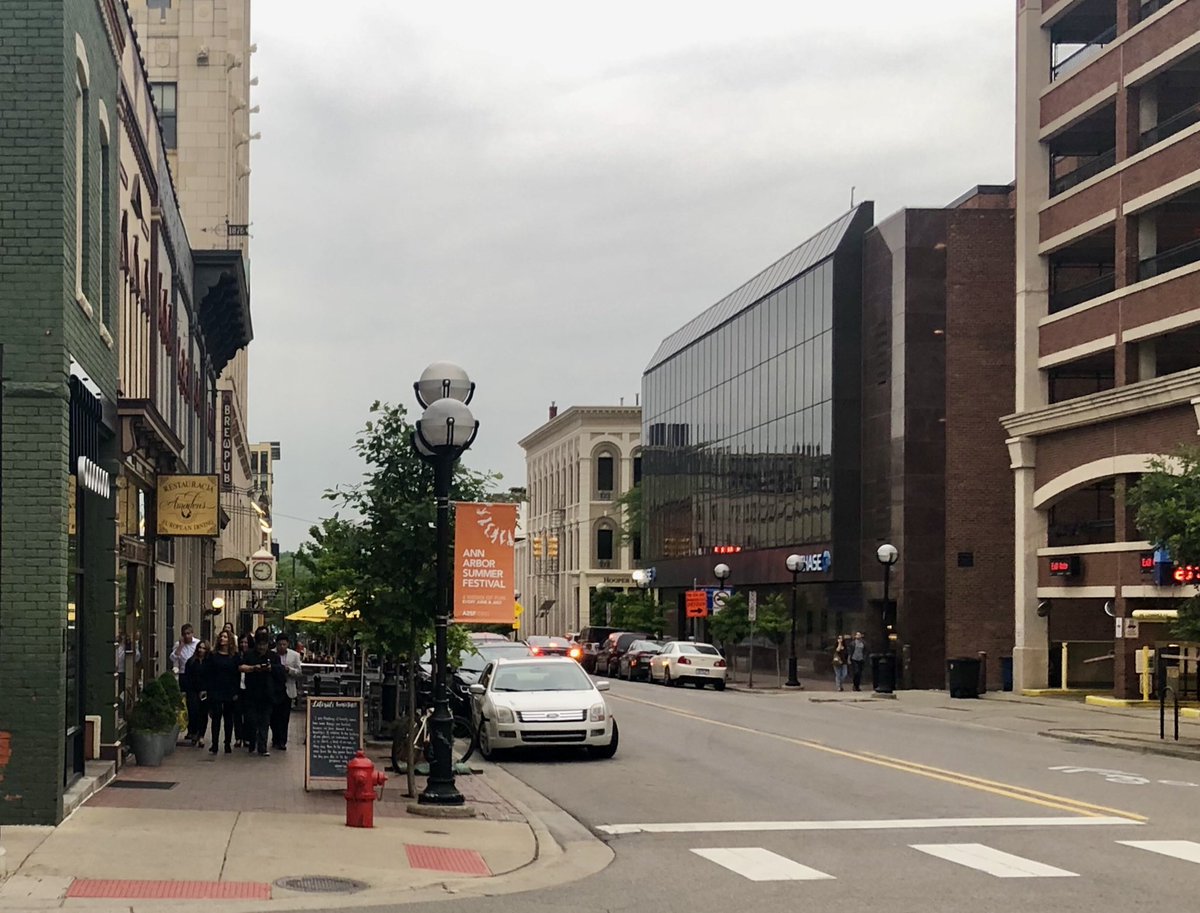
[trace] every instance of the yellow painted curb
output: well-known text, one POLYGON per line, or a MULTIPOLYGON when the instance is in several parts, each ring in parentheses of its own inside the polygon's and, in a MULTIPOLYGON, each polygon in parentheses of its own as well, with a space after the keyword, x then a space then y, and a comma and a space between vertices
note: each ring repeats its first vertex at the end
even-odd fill
POLYGON ((1060 697, 1073 698, 1084 697, 1089 693, 1083 689, 1048 689, 1022 689, 1021 694, 1025 697, 1060 697))
POLYGON ((1094 706, 1112 708, 1145 708, 1157 705, 1157 701, 1143 701, 1139 699, 1127 699, 1117 698, 1105 695, 1089 694, 1085 699, 1085 703, 1094 706))
POLYGON ((1192 707, 1188 707, 1184 708, 1181 708, 1180 713, 1181 717, 1196 719, 1200 719, 1200 708, 1192 707))

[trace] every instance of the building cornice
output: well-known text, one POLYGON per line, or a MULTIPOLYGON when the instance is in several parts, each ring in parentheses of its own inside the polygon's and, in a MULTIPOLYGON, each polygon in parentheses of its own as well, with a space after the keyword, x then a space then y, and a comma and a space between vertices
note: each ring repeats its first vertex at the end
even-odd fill
POLYGON ((585 418, 629 419, 636 418, 640 430, 641 406, 570 406, 522 439, 518 443, 523 449, 528 450, 537 444, 553 437, 576 425, 581 425, 585 418))
POLYGON ((1001 423, 1011 438, 1034 437, 1073 428, 1096 424, 1150 411, 1185 404, 1200 396, 1200 367, 1163 377, 1151 379, 1078 398, 1030 412, 1010 414, 1001 418, 1001 423))

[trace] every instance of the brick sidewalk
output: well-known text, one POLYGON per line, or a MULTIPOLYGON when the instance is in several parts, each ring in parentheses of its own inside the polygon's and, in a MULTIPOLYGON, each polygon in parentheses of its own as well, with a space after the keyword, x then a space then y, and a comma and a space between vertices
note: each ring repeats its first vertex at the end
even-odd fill
MULTIPOLYGON (((180 744, 159 768, 138 767, 132 756, 110 784, 87 801, 88 807, 173 810, 178 809, 250 812, 255 811, 303 814, 344 815, 345 803, 341 789, 304 790, 303 714, 292 714, 290 749, 286 752, 272 751, 270 758, 251 755, 244 749, 234 748, 232 754, 210 754, 208 747, 197 749, 180 744)), ((482 820, 524 822, 523 815, 489 786, 484 775, 458 776, 457 786, 482 820)), ((375 815, 385 817, 409 817, 404 776, 389 773, 382 801, 376 804, 375 815)), ((388 749, 368 747, 367 755, 379 769, 387 770, 388 749)), ((418 792, 424 785, 424 777, 417 777, 418 792)))

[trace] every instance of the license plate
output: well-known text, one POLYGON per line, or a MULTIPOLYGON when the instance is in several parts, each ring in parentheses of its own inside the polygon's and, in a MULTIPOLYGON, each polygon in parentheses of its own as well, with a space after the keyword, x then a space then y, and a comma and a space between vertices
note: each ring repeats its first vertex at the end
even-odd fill
POLYGON ((709 675, 709 669, 699 668, 695 670, 698 675, 709 675))

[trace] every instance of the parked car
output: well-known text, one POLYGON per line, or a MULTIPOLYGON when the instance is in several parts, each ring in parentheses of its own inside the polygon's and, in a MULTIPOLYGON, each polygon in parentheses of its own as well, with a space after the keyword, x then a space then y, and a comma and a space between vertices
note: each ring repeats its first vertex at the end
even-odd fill
MULTIPOLYGON (((450 691, 454 714, 466 716, 470 714, 469 686, 477 682, 489 662, 502 658, 524 658, 534 655, 525 643, 500 640, 473 640, 475 652, 463 651, 457 660, 451 659, 450 691)), ((434 675, 432 651, 427 649, 418 663, 418 691, 431 701, 434 690, 433 683, 434 675)))
POLYGON ((566 656, 572 659, 579 659, 582 655, 582 650, 578 645, 571 642, 565 638, 541 635, 531 635, 524 641, 534 655, 555 656, 566 656))
POLYGON ((649 680, 649 671, 650 663, 654 656, 662 652, 663 644, 653 640, 637 640, 630 644, 627 650, 621 655, 618 666, 617 677, 631 681, 642 680, 649 680))
POLYGON ((577 637, 577 642, 583 651, 579 661, 586 672, 594 673, 596 668, 596 657, 601 646, 611 634, 618 630, 612 627, 598 626, 587 626, 582 629, 577 637))
POLYGON ((478 682, 470 687, 473 723, 478 727, 480 753, 489 760, 498 752, 509 748, 543 746, 579 746, 601 758, 611 758, 616 752, 619 740, 617 724, 601 693, 609 688, 608 682, 594 682, 576 662, 560 657, 532 657, 523 659, 496 659, 488 664, 478 682))
POLYGON ((621 656, 633 642, 649 638, 646 633, 617 631, 611 634, 597 652, 596 657, 595 674, 611 676, 617 673, 621 656))
POLYGON ((650 667, 650 681, 670 686, 679 686, 689 682, 699 689, 711 683, 717 691, 725 690, 727 670, 726 662, 717 648, 709 644, 686 641, 673 641, 665 645, 661 653, 652 659, 650 667))

